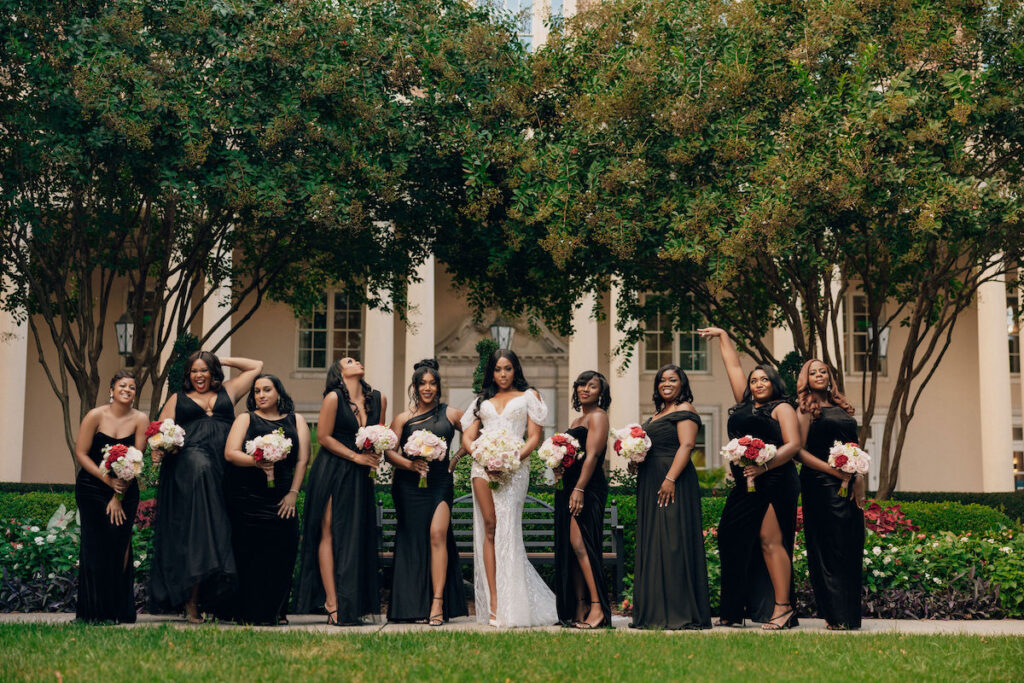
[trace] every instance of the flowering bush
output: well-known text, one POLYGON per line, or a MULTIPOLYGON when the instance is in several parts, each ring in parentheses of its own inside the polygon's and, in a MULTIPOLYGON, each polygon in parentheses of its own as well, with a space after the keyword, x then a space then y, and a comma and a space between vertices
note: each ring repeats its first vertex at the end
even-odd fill
POLYGON ((62 504, 45 526, 6 519, 0 528, 0 563, 10 575, 24 579, 39 578, 53 578, 75 569, 78 564, 80 533, 76 512, 70 514, 62 504))

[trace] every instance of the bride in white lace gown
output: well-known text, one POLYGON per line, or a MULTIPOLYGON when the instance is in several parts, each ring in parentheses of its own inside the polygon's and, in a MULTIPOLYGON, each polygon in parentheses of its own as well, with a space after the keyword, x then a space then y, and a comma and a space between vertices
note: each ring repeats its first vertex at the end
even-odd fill
POLYGON ((482 467, 474 462, 472 468, 474 503, 474 572, 476 614, 478 622, 507 627, 523 627, 555 624, 557 620, 555 596, 527 558, 522 531, 522 511, 529 484, 529 454, 539 445, 542 434, 540 426, 546 416, 547 408, 536 392, 528 387, 515 354, 506 350, 498 350, 490 357, 484 376, 483 392, 462 416, 463 444, 468 451, 482 428, 505 427, 515 434, 526 436, 526 443, 521 453, 522 465, 514 475, 495 490, 488 488, 488 478, 482 467), (493 526, 493 544, 488 538, 488 529, 493 526))

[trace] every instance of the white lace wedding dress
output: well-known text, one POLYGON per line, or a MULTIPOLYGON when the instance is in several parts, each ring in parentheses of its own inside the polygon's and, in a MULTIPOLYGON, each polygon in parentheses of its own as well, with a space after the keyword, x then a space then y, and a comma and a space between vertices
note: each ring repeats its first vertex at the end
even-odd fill
MULTIPOLYGON (((522 511, 529 484, 529 457, 509 481, 492 491, 496 517, 495 548, 497 591, 497 609, 495 613, 499 626, 524 627, 556 624, 557 620, 555 596, 527 558, 522 531, 522 511)), ((508 401, 503 412, 499 413, 489 400, 483 403, 479 411, 482 428, 505 427, 520 437, 526 432, 528 418, 539 424, 546 418, 547 408, 531 389, 522 394, 508 401)), ((486 623, 489 618, 489 590, 483 562, 483 525, 479 505, 474 492, 474 557, 475 599, 477 622, 486 623)), ((463 415, 462 426, 467 429, 476 418, 474 414, 478 398, 463 415)), ((471 478, 487 478, 483 468, 473 462, 471 478)))

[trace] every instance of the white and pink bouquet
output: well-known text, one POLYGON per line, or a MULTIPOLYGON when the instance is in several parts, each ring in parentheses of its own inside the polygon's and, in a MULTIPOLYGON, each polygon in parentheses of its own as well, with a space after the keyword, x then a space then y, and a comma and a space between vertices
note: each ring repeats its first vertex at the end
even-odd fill
POLYGON ((492 489, 497 489, 501 482, 511 477, 519 468, 521 464, 520 451, 524 445, 524 441, 504 427, 484 429, 473 443, 472 450, 472 459, 485 470, 490 480, 488 485, 492 489))
POLYGON ((643 462, 652 444, 651 439, 639 424, 631 423, 620 429, 614 430, 615 441, 613 447, 616 453, 632 462, 637 463, 643 462))
MULTIPOLYGON (((391 429, 383 425, 366 425, 357 431, 355 442, 357 447, 365 452, 374 452, 379 458, 385 451, 395 449, 398 444, 398 437, 391 429)), ((376 471, 371 468, 369 474, 370 478, 376 479, 376 471)))
MULTIPOLYGON (((409 458, 422 460, 427 462, 443 460, 447 453, 448 447, 446 440, 434 434, 428 430, 415 430, 410 436, 403 448, 404 454, 409 458)), ((424 489, 427 485, 426 474, 422 472, 418 486, 424 489)))
MULTIPOLYGON (((763 466, 775 457, 777 451, 775 445, 767 444, 762 440, 748 435, 730 441, 721 450, 722 457, 727 461, 741 468, 751 465, 758 466, 763 466)), ((755 492, 754 478, 747 476, 747 492, 755 492)))
POLYGON ((154 421, 149 424, 145 433, 147 440, 147 448, 150 454, 155 450, 159 450, 165 454, 175 453, 183 447, 185 434, 184 429, 174 423, 172 419, 168 418, 162 421, 154 421))
POLYGON ((567 433, 558 433, 545 440, 538 450, 538 455, 547 467, 550 475, 556 479, 556 488, 561 490, 562 486, 561 476, 567 468, 572 466, 578 461, 583 459, 585 455, 578 440, 567 433))
MULTIPOLYGON (((245 443, 245 452, 254 458, 257 464, 266 463, 274 463, 284 460, 292 450, 292 440, 284 435, 284 428, 279 428, 273 432, 253 438, 245 443)), ((274 473, 273 468, 267 468, 265 472, 267 477, 267 488, 275 488, 274 473)))
MULTIPOLYGON (((833 467, 843 472, 851 475, 856 474, 864 475, 868 474, 871 457, 854 442, 843 443, 836 440, 829 453, 828 464, 833 467)), ((845 497, 848 493, 848 485, 851 477, 844 477, 839 492, 840 497, 845 497)))
MULTIPOLYGON (((117 443, 105 446, 102 451, 103 455, 99 468, 104 475, 108 476, 112 475, 118 479, 125 481, 131 481, 141 474, 143 467, 143 453, 135 447, 117 443)), ((122 499, 122 494, 117 493, 118 500, 122 499)))

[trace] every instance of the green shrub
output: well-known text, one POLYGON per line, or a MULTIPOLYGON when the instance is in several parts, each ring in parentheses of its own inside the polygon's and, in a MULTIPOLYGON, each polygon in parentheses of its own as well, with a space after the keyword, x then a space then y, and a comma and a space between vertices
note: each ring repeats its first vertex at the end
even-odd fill
POLYGON ((73 490, 69 492, 54 492, 30 491, 22 493, 12 492, 0 492, 0 520, 16 520, 23 523, 45 524, 57 508, 63 503, 68 510, 75 510, 77 506, 73 490))
POLYGON ((997 531, 1002 528, 1015 526, 1014 521, 998 509, 978 504, 964 504, 953 502, 901 501, 897 503, 905 515, 924 532, 949 532, 956 533, 997 531))
POLYGON ((890 498, 895 501, 952 502, 983 505, 1004 512, 1011 520, 1015 520, 1019 523, 1024 522, 1024 489, 1012 492, 982 493, 958 492, 895 492, 890 498))

